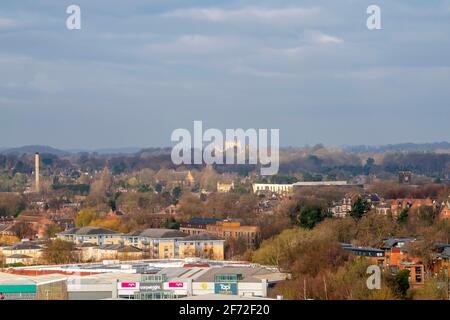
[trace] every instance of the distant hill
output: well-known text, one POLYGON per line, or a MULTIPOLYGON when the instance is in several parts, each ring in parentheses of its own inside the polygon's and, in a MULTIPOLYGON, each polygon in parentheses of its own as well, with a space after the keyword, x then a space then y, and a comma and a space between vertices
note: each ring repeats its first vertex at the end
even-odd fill
POLYGON ((3 150, 0 151, 1 154, 15 154, 19 155, 26 154, 33 154, 37 152, 44 154, 52 154, 57 156, 61 156, 68 155, 71 153, 66 151, 61 150, 48 146, 32 145, 28 145, 30 146, 24 146, 15 148, 11 148, 3 150))
POLYGON ((404 151, 411 152, 433 152, 439 150, 450 150, 450 142, 437 142, 435 143, 421 143, 423 144, 409 143, 393 144, 374 146, 361 145, 355 146, 344 146, 343 149, 348 152, 362 153, 365 152, 400 152, 404 151))
POLYGON ((68 149, 67 151, 71 152, 72 153, 96 153, 101 155, 105 155, 112 154, 110 155, 117 154, 132 154, 137 153, 143 148, 135 147, 124 147, 122 148, 112 148, 92 149, 68 149))

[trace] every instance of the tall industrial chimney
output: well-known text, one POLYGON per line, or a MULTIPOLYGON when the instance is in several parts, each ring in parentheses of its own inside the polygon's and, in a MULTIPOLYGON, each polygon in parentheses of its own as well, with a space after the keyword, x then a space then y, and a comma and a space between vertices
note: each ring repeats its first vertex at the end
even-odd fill
POLYGON ((35 153, 35 182, 36 192, 39 192, 40 190, 40 179, 39 175, 40 163, 40 155, 37 151, 37 153, 35 153))

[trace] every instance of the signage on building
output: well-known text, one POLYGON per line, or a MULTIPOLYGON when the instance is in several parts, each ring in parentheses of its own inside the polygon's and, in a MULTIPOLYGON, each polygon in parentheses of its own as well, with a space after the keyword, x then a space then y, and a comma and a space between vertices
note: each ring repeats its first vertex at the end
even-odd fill
POLYGON ((216 294, 220 294, 237 295, 238 290, 237 289, 237 283, 215 283, 215 292, 216 294))
POLYGON ((135 282, 121 282, 120 284, 120 288, 125 289, 136 289, 138 288, 138 284, 135 282))
POLYGON ((0 292, 4 294, 7 293, 35 293, 37 292, 37 288, 36 285, 0 285, 0 292))
POLYGON ((184 288, 184 282, 169 282, 169 288, 184 288))
POLYGON ((160 283, 140 283, 140 291, 153 291, 162 290, 162 284, 160 283))

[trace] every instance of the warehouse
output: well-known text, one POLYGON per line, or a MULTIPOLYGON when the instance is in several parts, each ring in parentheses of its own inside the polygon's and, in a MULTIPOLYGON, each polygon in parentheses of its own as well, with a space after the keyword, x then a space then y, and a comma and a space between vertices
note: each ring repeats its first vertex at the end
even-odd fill
POLYGON ((38 266, 15 268, 16 272, 58 272, 67 273, 67 299, 72 300, 130 299, 146 300, 151 299, 176 299, 193 296, 214 295, 227 295, 243 297, 267 297, 268 288, 277 282, 286 279, 286 274, 280 272, 276 269, 246 263, 206 260, 192 260, 151 260, 131 261, 127 263, 116 261, 106 261, 102 263, 50 266, 38 266))
MULTIPOLYGON (((135 283, 140 280, 140 275, 135 273, 121 272, 111 272, 107 273, 103 273, 95 275, 85 276, 72 276, 68 278, 68 300, 98 300, 112 298, 117 298, 118 291, 117 286, 118 283, 135 283)), ((121 292, 125 297, 131 292, 121 292)))
POLYGON ((0 293, 4 298, 4 300, 67 300, 67 277, 59 274, 55 274, 36 276, 25 276, 6 273, 0 273, 0 293))

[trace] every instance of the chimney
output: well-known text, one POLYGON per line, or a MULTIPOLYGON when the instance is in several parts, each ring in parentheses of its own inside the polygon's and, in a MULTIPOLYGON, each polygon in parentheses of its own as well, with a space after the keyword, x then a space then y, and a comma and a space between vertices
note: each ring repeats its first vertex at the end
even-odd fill
POLYGON ((40 192, 40 176, 39 178, 40 171, 39 173, 40 165, 40 155, 37 151, 37 153, 35 153, 35 182, 36 192, 40 192))

